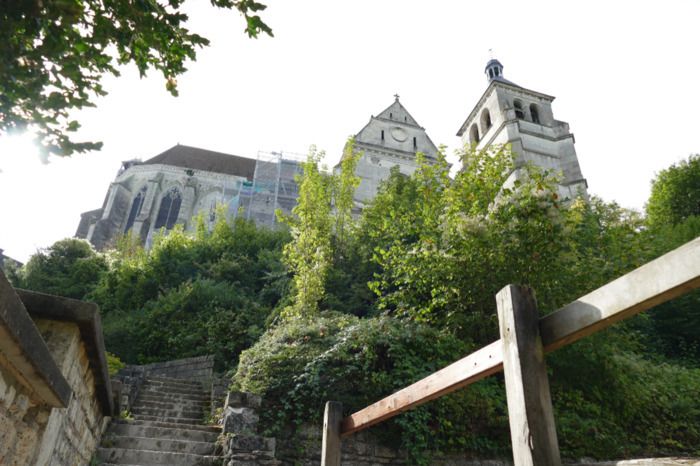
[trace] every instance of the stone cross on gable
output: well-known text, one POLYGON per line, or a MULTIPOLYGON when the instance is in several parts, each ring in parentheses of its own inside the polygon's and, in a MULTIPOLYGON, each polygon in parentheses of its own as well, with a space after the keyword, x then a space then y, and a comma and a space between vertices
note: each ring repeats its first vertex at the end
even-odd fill
POLYGON ((399 100, 399 96, 398 94, 394 94, 395 100, 397 101, 399 100))

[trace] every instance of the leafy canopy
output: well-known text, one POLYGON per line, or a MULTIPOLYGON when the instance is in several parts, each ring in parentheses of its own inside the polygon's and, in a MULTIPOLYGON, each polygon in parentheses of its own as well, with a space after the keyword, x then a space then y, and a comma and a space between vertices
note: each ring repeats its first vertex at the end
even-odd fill
MULTIPOLYGON (((134 63, 143 77, 151 69, 161 72, 166 81, 166 89, 177 96, 177 76, 186 71, 185 62, 196 58, 196 48, 209 45, 209 40, 186 29, 187 15, 182 12, 184 0, 64 0, 60 1, 14 0, 3 3, 0 13, 0 95, 0 133, 32 127, 46 152, 62 155, 99 149, 100 142, 75 142, 70 135, 80 127, 79 121, 70 118, 70 111, 93 106, 93 98, 107 94, 100 82, 105 74, 119 75, 118 65, 134 63)), ((210 0, 214 7, 237 10, 245 17, 247 36, 256 37, 262 33, 272 35, 271 30, 256 13, 267 7, 253 0, 210 0)))
POLYGON ((659 172, 652 182, 651 194, 646 207, 648 221, 651 226, 660 226, 664 224, 676 224, 691 216, 700 216, 700 154, 696 154, 659 172))
POLYGON ((101 277, 108 269, 108 262, 102 254, 96 252, 88 242, 82 239, 68 238, 56 242, 51 246, 34 254, 20 272, 16 286, 51 294, 64 296, 77 299, 82 299, 96 287, 101 277))

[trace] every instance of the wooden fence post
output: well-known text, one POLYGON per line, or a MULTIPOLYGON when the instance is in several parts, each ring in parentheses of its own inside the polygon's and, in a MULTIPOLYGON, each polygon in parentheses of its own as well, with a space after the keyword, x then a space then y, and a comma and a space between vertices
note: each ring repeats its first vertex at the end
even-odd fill
POLYGON ((325 406, 321 466, 340 466, 341 450, 341 443, 340 432, 342 417, 342 403, 332 401, 328 401, 325 406))
POLYGON ((532 290, 523 286, 508 285, 496 295, 501 340, 503 344, 503 361, 514 464, 516 466, 561 466, 561 461, 541 338, 539 332, 539 319, 536 302, 532 290))

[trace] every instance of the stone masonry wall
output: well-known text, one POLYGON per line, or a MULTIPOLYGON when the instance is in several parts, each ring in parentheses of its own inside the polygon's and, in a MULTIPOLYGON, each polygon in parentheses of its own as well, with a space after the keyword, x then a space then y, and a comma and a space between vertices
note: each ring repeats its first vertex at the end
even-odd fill
MULTIPOLYGON (((410 464, 402 453, 394 449, 379 445, 372 437, 371 432, 361 432, 343 440, 341 462, 342 466, 406 466, 410 464)), ((288 435, 277 438, 277 452, 276 457, 283 466, 320 466, 322 438, 321 426, 304 425, 298 430, 295 436, 288 435)), ((434 466, 510 466, 513 464, 508 460, 485 460, 477 459, 464 455, 455 454, 446 456, 431 458, 430 464, 434 466)))
POLYGON ((89 464, 105 426, 105 420, 95 394, 95 385, 87 354, 77 324, 73 323, 39 319, 35 322, 62 374, 68 382, 73 392, 66 408, 50 408, 34 401, 30 393, 20 385, 8 365, 4 365, 0 354, 0 464, 23 466, 31 465, 44 466, 80 466, 89 464))
POLYGON ((46 427, 50 412, 50 408, 45 405, 38 405, 33 401, 30 393, 21 386, 0 356, 0 464, 14 466, 23 466, 31 464, 35 455, 37 445, 46 427))
POLYGON ((35 322, 62 373, 73 391, 69 404, 65 409, 53 409, 48 420, 36 461, 36 466, 51 465, 63 465, 68 466, 89 464, 93 453, 100 441, 106 422, 95 394, 95 381, 89 366, 88 356, 80 335, 79 327, 74 323, 39 319, 35 322))
POLYGON ((212 378, 213 372, 213 356, 208 355, 155 363, 138 366, 128 366, 127 369, 136 368, 147 375, 203 381, 208 381, 212 378))
MULTIPOLYGON (((341 466, 408 466, 405 456, 394 449, 379 445, 373 439, 370 431, 365 431, 342 440, 342 447, 341 466)), ((281 466, 319 466, 321 457, 322 434, 320 426, 305 425, 300 428, 295 436, 288 435, 277 437, 277 445, 276 458, 281 461, 281 466)), ((563 461, 566 466, 700 466, 700 458, 650 458, 640 459, 605 461, 599 462, 593 459, 582 459, 577 462, 563 461)), ((512 461, 508 459, 477 459, 464 454, 451 454, 432 457, 430 461, 431 466, 512 466, 512 461)))

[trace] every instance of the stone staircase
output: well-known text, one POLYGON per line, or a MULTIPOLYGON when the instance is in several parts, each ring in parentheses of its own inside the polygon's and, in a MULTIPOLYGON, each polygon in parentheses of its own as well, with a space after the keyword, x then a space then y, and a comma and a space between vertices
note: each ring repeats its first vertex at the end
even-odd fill
POLYGON ((114 419, 109 427, 97 452, 97 457, 103 466, 114 465, 133 465, 214 466, 222 462, 215 442, 221 432, 221 427, 204 425, 204 417, 210 408, 210 395, 198 382, 154 376, 146 378, 132 409, 133 420, 114 419))

